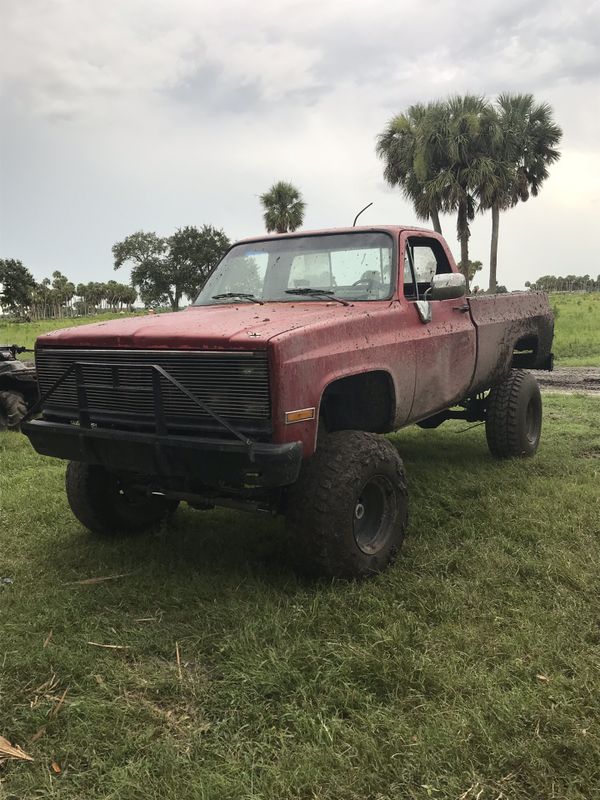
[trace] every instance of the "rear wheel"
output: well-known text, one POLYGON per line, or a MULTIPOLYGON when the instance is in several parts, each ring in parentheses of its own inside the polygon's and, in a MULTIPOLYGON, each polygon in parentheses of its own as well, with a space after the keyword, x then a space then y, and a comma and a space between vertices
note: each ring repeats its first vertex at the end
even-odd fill
POLYGON ((499 458, 533 456, 537 450, 541 434, 542 420, 542 402, 539 386, 536 380, 530 373, 523 370, 512 370, 503 383, 491 390, 486 402, 486 437, 491 454, 499 458))
POLYGON ((403 541, 408 521, 408 494, 403 464, 396 450, 388 440, 374 434, 355 431, 344 431, 326 435, 313 457, 304 464, 299 480, 290 490, 287 517, 287 523, 300 564, 312 572, 332 576, 361 577, 379 573, 394 559, 403 541))
POLYGON ((28 408, 24 395, 19 392, 11 390, 0 391, 0 430, 19 430, 20 424, 27 412, 28 408))
POLYGON ((177 508, 179 502, 158 496, 147 495, 128 486, 120 477, 101 466, 71 461, 66 468, 66 488, 67 498, 72 511, 79 521, 91 531, 102 536, 113 537, 139 534, 159 523, 177 508))

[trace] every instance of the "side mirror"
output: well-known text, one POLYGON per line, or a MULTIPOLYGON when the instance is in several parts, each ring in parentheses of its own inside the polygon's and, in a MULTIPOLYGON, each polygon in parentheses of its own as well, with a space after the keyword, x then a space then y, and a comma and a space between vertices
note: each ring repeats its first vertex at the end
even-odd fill
POLYGON ((434 300, 444 300, 460 298, 464 296, 466 292, 466 282, 463 273, 446 273, 437 275, 432 278, 429 299, 434 300))

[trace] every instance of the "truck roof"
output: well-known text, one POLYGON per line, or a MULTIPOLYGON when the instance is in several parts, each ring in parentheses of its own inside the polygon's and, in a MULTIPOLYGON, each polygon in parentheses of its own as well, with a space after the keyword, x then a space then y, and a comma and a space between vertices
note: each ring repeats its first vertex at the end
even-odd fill
POLYGON ((436 234, 430 229, 412 225, 394 225, 382 224, 384 225, 354 226, 307 230, 299 230, 294 232, 282 234, 267 234, 244 237, 235 243, 240 243, 269 240, 281 238, 289 238, 303 236, 311 236, 329 234, 341 234, 361 232, 387 232, 393 234, 398 234, 405 230, 413 230, 436 234))

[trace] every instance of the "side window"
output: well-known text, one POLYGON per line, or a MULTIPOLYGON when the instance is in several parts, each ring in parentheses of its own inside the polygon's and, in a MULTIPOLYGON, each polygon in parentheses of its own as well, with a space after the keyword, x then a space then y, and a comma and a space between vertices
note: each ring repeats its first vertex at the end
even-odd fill
POLYGON ((404 272, 404 296, 409 299, 422 299, 426 291, 430 288, 433 275, 451 272, 449 263, 440 241, 422 237, 408 238, 405 249, 404 272))
POLYGON ((413 262, 417 283, 430 283, 437 270, 437 262, 434 254, 432 250, 429 246, 423 247, 413 247, 413 262))

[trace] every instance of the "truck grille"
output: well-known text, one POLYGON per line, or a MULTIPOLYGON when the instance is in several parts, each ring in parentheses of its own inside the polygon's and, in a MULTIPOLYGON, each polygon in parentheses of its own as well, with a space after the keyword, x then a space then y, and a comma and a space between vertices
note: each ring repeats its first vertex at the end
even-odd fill
MULTIPOLYGON (((159 365, 216 413, 225 418, 260 422, 270 420, 270 403, 267 356, 265 352, 189 352, 121 350, 63 349, 38 348, 36 355, 36 367, 40 390, 44 395, 73 362, 86 362, 82 368, 91 422, 127 420, 133 423, 153 423, 155 415, 152 389, 153 370, 139 365, 159 365)), ((172 425, 188 425, 211 419, 206 413, 172 384, 161 376, 160 385, 165 418, 172 425)), ((77 418, 78 406, 75 375, 71 374, 51 395, 44 405, 44 413, 57 413, 77 418)))

